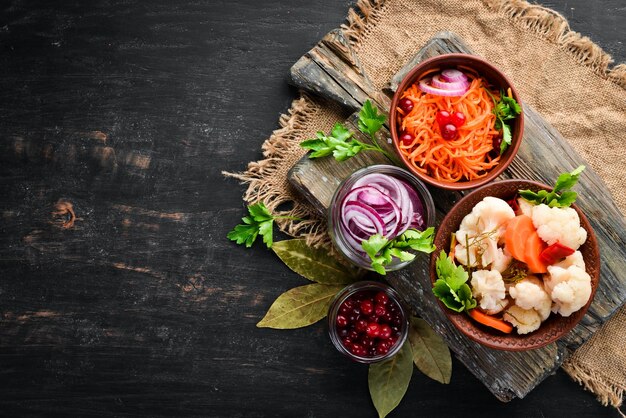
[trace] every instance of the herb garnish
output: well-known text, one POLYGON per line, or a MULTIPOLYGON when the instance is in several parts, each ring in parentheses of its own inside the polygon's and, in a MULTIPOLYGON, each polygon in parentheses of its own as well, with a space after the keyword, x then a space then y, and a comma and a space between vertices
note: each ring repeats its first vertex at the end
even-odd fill
POLYGON ((500 146, 500 154, 501 156, 512 142, 512 138, 511 127, 505 122, 514 119, 521 113, 521 107, 514 98, 507 96, 502 89, 500 93, 500 99, 497 101, 487 88, 486 90, 494 102, 494 107, 492 112, 496 117, 494 128, 502 131, 502 140, 500 146))
POLYGON ((545 190, 539 190, 537 193, 530 190, 520 190, 519 195, 528 202, 535 204, 540 204, 544 203, 551 207, 569 207, 577 199, 577 193, 570 190, 573 186, 577 184, 580 175, 585 168, 585 166, 581 165, 571 172, 560 174, 554 186, 553 191, 549 192, 545 190))
POLYGON ((415 258, 415 254, 404 250, 409 249, 426 253, 432 253, 436 248, 433 244, 434 227, 430 227, 423 231, 419 231, 415 229, 409 229, 399 236, 391 240, 379 234, 371 235, 368 240, 362 241, 362 248, 367 253, 371 260, 371 267, 377 272, 382 275, 386 274, 384 266, 389 265, 394 257, 404 261, 410 261, 415 258))
POLYGON ((514 284, 524 279, 528 276, 528 270, 524 264, 515 260, 501 273, 502 278, 505 283, 510 283, 514 284))
POLYGON ((277 219, 285 219, 300 220, 299 218, 284 216, 273 216, 262 202, 256 204, 248 206, 249 216, 242 217, 243 224, 239 224, 231 231, 227 234, 227 238, 239 244, 245 244, 246 247, 251 247, 259 234, 263 237, 263 241, 270 249, 273 243, 273 221, 277 219))
POLYGON ((396 159, 379 145, 376 139, 376 134, 381 128, 386 120, 386 115, 378 113, 378 108, 377 110, 368 99, 359 113, 358 126, 360 131, 370 136, 373 144, 367 144, 357 140, 353 137, 354 133, 341 123, 336 123, 332 129, 331 133, 327 135, 323 132, 317 132, 316 138, 303 141, 300 145, 302 148, 313 151, 309 156, 311 159, 323 157, 332 154, 337 161, 344 161, 354 156, 362 151, 376 151, 382 153, 393 162, 397 163, 396 159))
POLYGON ((467 271, 461 266, 456 266, 452 258, 448 257, 444 251, 442 250, 436 262, 436 270, 438 279, 433 286, 433 292, 435 296, 443 302, 445 306, 457 312, 461 312, 471 310, 477 306, 477 302, 472 295, 472 291, 467 283, 469 276, 467 271))

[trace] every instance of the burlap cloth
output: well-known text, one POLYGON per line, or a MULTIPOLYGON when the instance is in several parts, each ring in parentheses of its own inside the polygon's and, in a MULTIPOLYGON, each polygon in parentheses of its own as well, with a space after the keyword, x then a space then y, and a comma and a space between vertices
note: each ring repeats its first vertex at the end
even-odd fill
MULTIPOLYGON (((449 30, 463 37, 474 51, 492 62, 510 77, 524 100, 537 110, 562 134, 605 181, 622 213, 626 213, 626 147, 623 140, 626 129, 626 64, 610 67, 611 58, 587 38, 570 30, 566 20, 554 11, 522 1, 481 0, 386 0, 360 0, 355 8, 349 11, 346 23, 342 28, 357 51, 364 69, 378 88, 382 88, 399 69, 438 31, 449 30)), ((303 154, 298 142, 314 135, 317 130, 328 131, 334 122, 343 120, 347 116, 338 106, 304 94, 292 104, 289 114, 280 117, 280 127, 263 145, 265 160, 249 164, 247 172, 235 176, 249 184, 244 199, 250 203, 261 200, 277 212, 284 203, 293 205, 286 214, 308 218, 303 222, 283 222, 280 226, 287 234, 306 237, 311 244, 325 245, 327 241, 324 222, 307 203, 292 190, 286 180, 287 171, 303 154)), ((563 366, 568 374, 598 396, 601 403, 620 407, 626 385, 626 308, 622 308, 593 338, 575 352, 563 366)))

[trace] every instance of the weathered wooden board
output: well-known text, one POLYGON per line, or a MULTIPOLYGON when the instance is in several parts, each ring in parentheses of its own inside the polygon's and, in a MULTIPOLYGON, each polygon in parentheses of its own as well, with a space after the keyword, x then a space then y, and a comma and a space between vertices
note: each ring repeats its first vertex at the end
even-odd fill
MULTIPOLYGON (((587 340, 626 300, 626 224, 601 179, 589 166, 582 176, 577 189, 580 195, 578 203, 588 216, 597 235, 601 250, 602 270, 600 285, 593 303, 583 321, 565 337, 556 343, 543 348, 523 353, 502 352, 483 347, 462 335, 449 323, 432 295, 428 272, 428 257, 422 257, 409 268, 388 275, 388 279, 405 297, 408 303, 444 337, 457 356, 500 400, 507 401, 515 397, 523 397, 546 377, 555 371, 569 354, 587 340)), ((524 138, 517 157, 501 178, 527 178, 551 184, 561 172, 568 171, 584 162, 554 128, 529 106, 524 104, 525 126, 524 138)), ((360 68, 347 79, 335 75, 342 68, 334 64, 344 58, 326 56, 323 61, 317 58, 325 51, 336 51, 328 46, 328 36, 323 43, 312 50, 292 68, 292 73, 299 86, 339 101, 352 109, 358 108, 371 91, 371 84, 366 80, 357 80, 358 88, 350 84, 356 74, 363 74, 360 68), (329 75, 323 79, 320 74, 329 75)), ((328 206, 333 193, 340 181, 357 169, 370 164, 389 162, 377 153, 368 153, 341 163, 331 158, 316 160, 302 159, 290 170, 289 179, 323 213, 328 206)), ((462 40, 450 32, 443 32, 434 37, 390 82, 387 94, 392 93, 406 72, 422 59, 446 52, 471 52, 462 40)), ((437 208, 439 220, 462 195, 430 187, 437 208)), ((389 145, 389 131, 383 128, 378 141, 389 145)), ((346 122, 356 131, 355 114, 346 122)), ((385 102, 376 96, 376 103, 385 102)), ((342 49, 343 56, 350 54, 342 49)))

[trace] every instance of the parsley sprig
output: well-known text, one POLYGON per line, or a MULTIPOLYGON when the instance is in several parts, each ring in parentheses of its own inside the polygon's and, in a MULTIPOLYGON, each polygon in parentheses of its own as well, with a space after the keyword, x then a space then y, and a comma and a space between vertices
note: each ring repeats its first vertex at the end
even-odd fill
POLYGON ((507 122, 516 118, 521 112, 521 107, 513 98, 506 95, 504 91, 501 90, 500 95, 500 99, 496 100, 494 96, 487 90, 486 90, 494 102, 494 107, 492 112, 496 117, 494 128, 502 131, 502 140, 500 146, 500 154, 503 154, 504 152, 512 142, 512 137, 511 128, 507 122))
POLYGON ((477 302, 472 295, 472 291, 467 283, 469 276, 467 271, 461 266, 456 266, 452 258, 448 257, 443 249, 436 262, 436 270, 438 279, 433 286, 433 292, 435 296, 443 302, 446 307, 457 312, 461 312, 471 310, 477 306, 477 302))
POLYGON ((246 247, 251 247, 259 234, 263 237, 263 241, 270 249, 273 243, 273 222, 277 219, 285 219, 300 220, 299 218, 284 216, 273 216, 263 202, 248 206, 249 215, 242 218, 243 224, 238 225, 231 231, 227 234, 227 238, 239 244, 245 244, 246 247))
POLYGON ((371 267, 378 273, 382 275, 386 275, 385 266, 392 262, 393 258, 397 258, 403 261, 410 261, 414 259, 416 255, 406 250, 410 249, 416 251, 427 253, 431 253, 436 249, 433 243, 434 228, 430 227, 423 231, 419 231, 415 229, 409 229, 399 236, 391 240, 379 234, 371 235, 368 240, 362 241, 362 248, 367 253, 371 260, 371 267))
POLYGON ((346 126, 340 123, 336 123, 328 136, 322 131, 316 133, 316 138, 303 141, 300 145, 302 148, 313 151, 309 156, 311 159, 323 157, 332 154, 335 159, 339 161, 344 161, 354 156, 362 151, 374 151, 383 153, 386 157, 395 162, 398 162, 394 157, 380 146, 376 138, 376 134, 384 124, 386 120, 386 115, 378 113, 378 110, 368 99, 359 113, 358 126, 360 131, 370 136, 373 144, 366 144, 354 138, 354 132, 350 131, 346 126))
POLYGON ((552 191, 540 190, 537 193, 530 190, 520 190, 519 195, 524 199, 533 204, 546 204, 550 207, 569 207, 577 199, 577 193, 570 190, 570 189, 577 184, 580 175, 585 168, 585 166, 581 165, 571 172, 560 174, 552 191))

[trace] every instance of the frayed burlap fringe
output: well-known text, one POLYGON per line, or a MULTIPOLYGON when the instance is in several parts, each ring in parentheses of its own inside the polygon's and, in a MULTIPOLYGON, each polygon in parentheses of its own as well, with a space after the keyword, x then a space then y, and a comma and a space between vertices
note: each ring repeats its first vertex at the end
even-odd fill
POLYGON ((588 390, 597 395, 597 399, 605 406, 611 406, 615 407, 622 417, 626 418, 626 415, 619 409, 622 404, 623 397, 626 391, 623 381, 621 386, 616 383, 609 383, 607 377, 598 375, 598 373, 591 369, 586 367, 579 362, 567 361, 561 366, 575 381, 582 385, 588 390))
POLYGON ((274 215, 299 218, 301 220, 291 220, 283 219, 275 221, 281 230, 291 236, 303 236, 309 245, 316 246, 325 244, 329 241, 326 231, 325 222, 308 203, 293 198, 295 194, 288 187, 286 178, 281 179, 275 175, 282 160, 289 155, 293 154, 294 142, 299 143, 302 139, 302 133, 306 120, 318 111, 318 107, 306 93, 301 93, 301 97, 293 101, 287 114, 282 114, 279 119, 280 128, 274 131, 268 140, 263 143, 262 148, 265 159, 255 162, 251 162, 244 173, 221 172, 225 176, 235 178, 249 185, 243 197, 246 203, 253 204, 262 201, 274 215), (282 205, 291 205, 290 209, 281 211, 277 208, 282 205))
POLYGON ((548 8, 539 5, 531 4, 524 0, 484 0, 489 7, 506 15, 516 24, 524 29, 532 32, 568 51, 577 62, 590 68, 599 75, 613 82, 626 89, 626 64, 621 64, 609 69, 609 65, 613 62, 612 58, 589 38, 571 30, 569 24, 565 18, 557 12, 548 8))
POLYGON ((366 37, 370 30, 376 23, 382 14, 383 9, 386 2, 385 0, 358 0, 354 8, 349 9, 346 21, 341 27, 343 33, 349 41, 354 50, 358 51, 361 41, 366 37))

